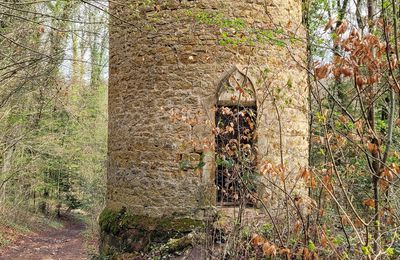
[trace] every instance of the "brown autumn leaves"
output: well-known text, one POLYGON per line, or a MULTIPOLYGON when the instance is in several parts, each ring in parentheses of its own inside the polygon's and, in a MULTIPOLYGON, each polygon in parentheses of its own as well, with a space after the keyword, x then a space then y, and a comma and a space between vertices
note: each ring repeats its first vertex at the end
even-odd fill
MULTIPOLYGON (((334 42, 334 48, 335 52, 331 63, 323 64, 317 64, 315 68, 315 77, 319 80, 334 76, 335 79, 346 78, 353 79, 357 87, 361 89, 378 83, 384 75, 388 72, 392 75, 392 71, 398 67, 397 59, 393 51, 394 46, 388 43, 387 37, 391 30, 390 26, 385 25, 384 21, 381 19, 376 22, 376 30, 381 30, 386 37, 380 38, 373 33, 361 34, 357 27, 350 28, 348 21, 343 21, 333 34, 334 42)), ((398 78, 393 77, 389 82, 395 91, 400 92, 398 78)), ((330 20, 324 30, 328 29, 333 25, 333 20, 330 20)))

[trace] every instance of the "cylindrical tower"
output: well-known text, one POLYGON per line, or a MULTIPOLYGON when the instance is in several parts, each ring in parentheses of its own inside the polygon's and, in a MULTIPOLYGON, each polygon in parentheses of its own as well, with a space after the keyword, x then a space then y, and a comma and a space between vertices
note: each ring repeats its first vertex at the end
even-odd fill
POLYGON ((244 107, 251 107, 257 114, 257 119, 254 140, 257 152, 257 168, 264 162, 280 164, 282 154, 287 173, 297 177, 293 172, 307 165, 308 151, 307 96, 306 73, 301 64, 306 54, 301 23, 301 0, 295 0, 239 0, 197 0, 136 1, 116 0, 110 2, 111 20, 110 24, 109 117, 107 206, 100 218, 103 248, 131 251, 142 250, 151 240, 164 238, 177 232, 185 232, 202 225, 208 209, 224 199, 218 197, 217 167, 215 161, 216 139, 215 134, 218 105, 234 106, 238 101, 244 107), (241 82, 245 85, 243 89, 235 86, 241 82))

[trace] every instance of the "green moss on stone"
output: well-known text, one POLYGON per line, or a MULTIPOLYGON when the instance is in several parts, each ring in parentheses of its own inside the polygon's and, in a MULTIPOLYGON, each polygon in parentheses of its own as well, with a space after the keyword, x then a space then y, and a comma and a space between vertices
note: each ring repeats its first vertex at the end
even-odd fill
POLYGON ((203 227, 204 225, 203 221, 189 218, 180 218, 178 219, 170 217, 158 218, 131 214, 124 208, 118 211, 106 208, 100 215, 99 222, 102 233, 101 251, 104 252, 108 251, 113 252, 129 252, 148 251, 152 244, 164 244, 173 239, 179 239, 194 230, 203 227))
POLYGON ((108 209, 104 209, 100 215, 99 220, 100 227, 102 231, 113 234, 117 234, 121 227, 120 226, 118 218, 118 212, 113 211, 108 209))
POLYGON ((130 228, 134 228, 146 231, 169 232, 167 231, 182 232, 189 232, 194 229, 198 228, 203 227, 204 223, 200 220, 193 219, 189 218, 181 218, 177 219, 169 217, 161 218, 156 218, 145 216, 138 215, 134 215, 129 213, 124 209, 117 211, 110 209, 105 208, 101 214, 99 219, 99 223, 102 231, 116 235, 120 232, 130 228))
POLYGON ((153 221, 158 221, 158 224, 157 229, 164 231, 188 232, 196 228, 203 227, 203 223, 202 221, 189 218, 174 219, 172 218, 165 218, 163 219, 158 219, 160 220, 153 219, 153 221))

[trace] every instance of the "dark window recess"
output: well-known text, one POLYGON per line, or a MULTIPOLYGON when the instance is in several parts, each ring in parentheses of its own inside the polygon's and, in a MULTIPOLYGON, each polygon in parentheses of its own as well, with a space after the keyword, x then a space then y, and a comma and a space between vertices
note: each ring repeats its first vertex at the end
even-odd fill
POLYGON ((216 142, 216 176, 215 180, 217 188, 217 203, 220 205, 239 205, 241 202, 244 205, 253 205, 251 193, 255 191, 255 183, 254 185, 256 166, 256 153, 254 148, 255 140, 256 116, 256 107, 220 106, 217 108, 215 120, 216 120, 215 138, 216 142))

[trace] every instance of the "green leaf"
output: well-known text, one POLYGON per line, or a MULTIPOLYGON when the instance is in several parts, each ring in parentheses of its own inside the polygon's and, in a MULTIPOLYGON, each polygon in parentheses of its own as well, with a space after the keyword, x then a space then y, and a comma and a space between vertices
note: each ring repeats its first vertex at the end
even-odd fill
POLYGON ((394 248, 389 247, 389 248, 386 249, 385 252, 387 255, 391 257, 392 256, 394 256, 395 252, 394 248))
POLYGON ((308 244, 308 249, 313 252, 315 249, 315 245, 311 239, 308 244))
POLYGON ((370 245, 366 246, 362 246, 362 253, 367 256, 371 254, 372 249, 370 245))
POLYGON ((198 168, 203 168, 205 166, 205 162, 201 162, 195 167, 198 168))

